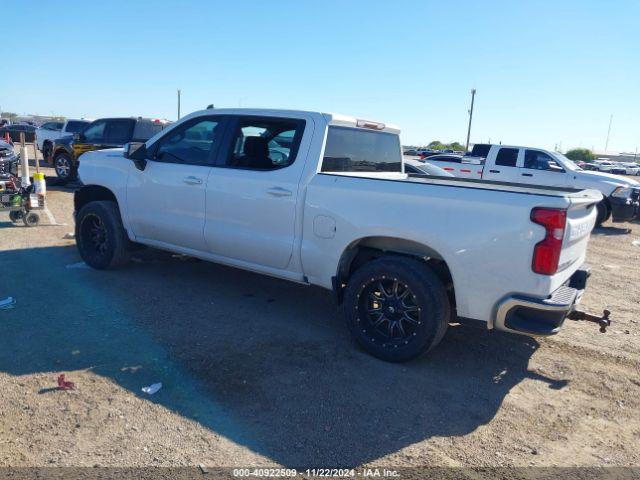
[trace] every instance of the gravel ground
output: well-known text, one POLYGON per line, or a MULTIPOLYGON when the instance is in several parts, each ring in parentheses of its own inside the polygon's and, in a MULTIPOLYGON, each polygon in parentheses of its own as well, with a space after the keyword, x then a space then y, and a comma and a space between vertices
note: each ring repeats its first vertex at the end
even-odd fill
POLYGON ((587 257, 594 270, 583 305, 592 310, 611 309, 614 323, 607 335, 600 334, 594 324, 570 321, 557 337, 533 339, 453 325, 440 346, 429 356, 404 365, 385 364, 363 353, 352 344, 328 292, 165 253, 145 250, 125 270, 102 272, 68 266, 81 262, 73 241, 63 237, 73 229, 71 188, 50 187, 48 198, 51 211, 64 226, 12 226, 6 213, 0 213, 0 299, 12 294, 18 301, 13 309, 0 312, 0 466, 288 466, 636 466, 640 464, 640 346, 638 310, 640 298, 640 244, 640 225, 610 224, 594 232, 587 257), (77 385, 74 391, 54 390, 60 372, 77 385), (154 395, 144 394, 140 388, 161 381, 164 387, 154 395))

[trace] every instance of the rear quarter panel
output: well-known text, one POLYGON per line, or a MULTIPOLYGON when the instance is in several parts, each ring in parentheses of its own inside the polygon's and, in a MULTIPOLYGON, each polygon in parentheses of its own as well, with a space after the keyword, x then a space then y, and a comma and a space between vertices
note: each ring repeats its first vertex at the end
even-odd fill
POLYGON ((302 266, 310 282, 331 289, 331 278, 335 276, 341 255, 349 246, 360 239, 375 236, 398 238, 414 241, 430 248, 447 263, 453 277, 458 315, 488 321, 492 320, 495 305, 504 295, 518 293, 544 297, 564 282, 576 267, 567 270, 567 274, 552 277, 534 274, 531 269, 533 246, 545 237, 544 229, 529 220, 532 207, 568 208, 570 202, 562 196, 549 196, 395 181, 317 174, 307 188, 301 251, 302 266))

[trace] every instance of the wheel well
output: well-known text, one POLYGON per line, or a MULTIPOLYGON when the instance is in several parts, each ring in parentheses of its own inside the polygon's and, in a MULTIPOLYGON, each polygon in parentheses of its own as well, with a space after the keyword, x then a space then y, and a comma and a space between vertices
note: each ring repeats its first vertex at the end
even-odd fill
POLYGON ((112 201, 119 205, 113 192, 106 188, 98 185, 85 185, 74 193, 74 206, 75 212, 79 212, 83 206, 92 201, 112 201))
POLYGON ((433 249, 425 245, 405 239, 385 237, 368 237, 352 243, 342 254, 334 282, 334 292, 339 303, 341 303, 343 290, 352 274, 364 264, 377 258, 388 255, 400 255, 410 257, 421 261, 428 265, 444 284, 453 308, 455 308, 455 293, 452 275, 447 264, 439 253, 433 249))

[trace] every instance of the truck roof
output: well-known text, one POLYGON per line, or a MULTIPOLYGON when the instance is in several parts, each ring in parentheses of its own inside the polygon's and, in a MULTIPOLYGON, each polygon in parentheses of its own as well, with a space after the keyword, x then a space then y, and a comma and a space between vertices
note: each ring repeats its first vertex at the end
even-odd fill
POLYGON ((278 116, 295 115, 309 115, 323 118, 327 123, 331 125, 371 129, 389 133, 400 134, 400 129, 397 125, 375 121, 367 119, 363 119, 341 114, 312 111, 299 110, 277 109, 231 108, 219 108, 214 109, 207 109, 194 112, 182 118, 192 117, 215 113, 216 114, 239 115, 274 115, 278 116))

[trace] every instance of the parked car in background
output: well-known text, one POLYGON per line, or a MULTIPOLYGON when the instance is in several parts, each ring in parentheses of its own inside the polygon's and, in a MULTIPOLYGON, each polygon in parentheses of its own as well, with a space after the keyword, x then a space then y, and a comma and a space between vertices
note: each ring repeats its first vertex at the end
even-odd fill
POLYGON ((626 174, 626 166, 620 162, 612 162, 613 164, 612 168, 609 171, 610 173, 615 174, 626 174))
POLYGON ((517 186, 452 178, 409 177, 403 171, 399 129, 392 125, 324 113, 285 110, 225 109, 199 111, 187 116, 143 144, 129 143, 125 148, 90 152, 82 156, 79 173, 85 185, 75 192, 75 239, 82 259, 94 269, 118 268, 127 262, 131 241, 334 291, 354 340, 367 352, 387 361, 406 361, 430 350, 441 341, 451 320, 459 318, 477 319, 490 329, 545 336, 556 333, 582 295, 588 275, 583 266, 588 240, 595 221, 595 205, 603 196, 598 192, 521 185, 517 186), (275 138, 292 138, 291 146, 273 146, 275 138), (279 161, 272 157, 274 147, 279 161))
POLYGON ((69 137, 73 136, 73 134, 81 132, 90 122, 90 120, 80 119, 68 119, 64 121, 53 121, 45 123, 35 130, 37 148, 43 153, 43 158, 48 159, 53 154, 53 141, 60 138, 69 137))
POLYGON ((430 157, 429 161, 458 177, 525 184, 542 185, 554 187, 584 189, 596 189, 604 195, 597 207, 598 213, 596 224, 600 225, 610 217, 615 221, 627 221, 636 218, 638 214, 636 207, 640 198, 640 183, 633 179, 608 173, 582 170, 577 165, 560 153, 531 147, 484 144, 476 144, 468 155, 455 157, 452 161, 441 155, 430 157))
POLYGON ((6 125, 0 128, 0 138, 4 139, 7 132, 8 132, 11 139, 14 144, 20 141, 20 134, 23 133, 25 134, 25 142, 30 143, 34 142, 35 138, 35 133, 36 127, 32 125, 26 124, 14 124, 6 125))
POLYGON ((59 179, 63 181, 68 181, 76 179, 80 156, 84 153, 90 151, 120 147, 129 142, 144 142, 166 127, 170 123, 163 120, 138 117, 133 118, 105 118, 96 120, 86 125, 82 132, 67 137, 63 137, 53 141, 52 154, 49 158, 59 179))
POLYGON ((640 175, 640 165, 634 162, 619 162, 621 168, 624 168, 624 173, 627 175, 640 175))
POLYGON ((626 170, 626 174, 629 175, 640 175, 640 165, 635 162, 622 162, 626 170))
POLYGON ((427 158, 431 156, 436 155, 440 152, 439 151, 431 149, 419 149, 418 152, 418 156, 422 159, 427 158))
POLYGON ((454 175, 437 166, 425 161, 421 160, 404 160, 405 173, 410 174, 429 175, 433 176, 454 177, 454 175))
POLYGON ((414 149, 408 149, 403 152, 404 155, 411 156, 417 156, 419 155, 418 150, 414 149))
POLYGON ((10 175, 18 176, 18 170, 19 156, 15 152, 13 146, 9 144, 4 141, 0 140, 0 177, 10 175))

